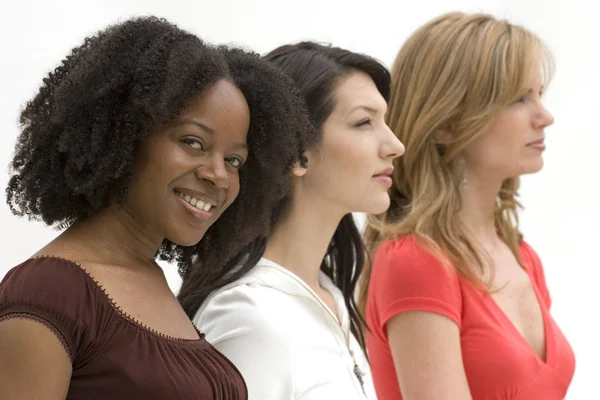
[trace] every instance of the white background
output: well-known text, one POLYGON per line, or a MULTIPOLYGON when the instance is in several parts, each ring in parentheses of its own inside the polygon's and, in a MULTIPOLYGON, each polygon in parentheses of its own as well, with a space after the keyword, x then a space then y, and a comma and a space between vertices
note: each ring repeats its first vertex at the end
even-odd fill
MULTIPOLYGON (((526 209, 522 214, 521 225, 527 239, 539 253, 545 265, 548 284, 553 298, 553 314, 574 348, 577 358, 577 368, 568 399, 600 399, 600 331, 598 324, 600 297, 600 234, 600 206, 597 195, 600 141, 597 120, 600 109, 600 43, 600 2, 593 0, 427 0, 413 1, 391 0, 210 0, 71 0, 37 1, 3 2, 0 29, 1 58, 0 67, 0 181, 3 189, 8 179, 7 168, 18 132, 17 117, 24 102, 34 94, 42 79, 72 47, 79 45, 83 38, 108 24, 134 15, 153 14, 165 17, 213 42, 239 44, 263 53, 279 45, 304 39, 323 41, 376 56, 390 67, 399 48, 409 34, 432 17, 451 10, 488 12, 526 26, 542 37, 552 50, 557 61, 557 72, 546 98, 546 104, 556 118, 556 123, 547 130, 546 166, 541 173, 523 179, 521 197, 526 209)), ((0 278, 13 266, 24 260, 57 234, 53 229, 12 216, 3 199, 0 205, 1 249, 0 278)), ((177 290, 179 283, 175 268, 165 265, 172 289, 177 290)))

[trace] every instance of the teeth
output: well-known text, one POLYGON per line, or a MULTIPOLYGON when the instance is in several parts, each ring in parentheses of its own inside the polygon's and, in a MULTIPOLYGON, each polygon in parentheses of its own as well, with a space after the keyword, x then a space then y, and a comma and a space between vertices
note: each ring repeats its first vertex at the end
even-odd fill
POLYGON ((207 211, 211 210, 212 204, 202 201, 188 195, 185 195, 181 193, 177 192, 178 195, 187 202, 199 209, 206 211, 207 211))

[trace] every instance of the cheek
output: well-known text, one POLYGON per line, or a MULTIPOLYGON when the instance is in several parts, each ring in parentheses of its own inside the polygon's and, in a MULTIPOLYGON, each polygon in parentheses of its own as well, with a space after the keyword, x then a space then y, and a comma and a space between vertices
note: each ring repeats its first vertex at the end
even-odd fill
POLYGON ((240 178, 238 173, 238 175, 232 174, 230 180, 229 187, 227 191, 227 202, 226 204, 228 208, 237 198, 239 194, 240 190, 240 178))
POLYGON ((370 169, 379 166, 378 154, 377 149, 373 142, 365 136, 357 136, 351 132, 346 132, 346 134, 334 143, 329 143, 328 146, 324 146, 320 155, 321 163, 328 168, 335 175, 346 176, 344 175, 357 176, 364 175, 365 173, 370 174, 370 169))

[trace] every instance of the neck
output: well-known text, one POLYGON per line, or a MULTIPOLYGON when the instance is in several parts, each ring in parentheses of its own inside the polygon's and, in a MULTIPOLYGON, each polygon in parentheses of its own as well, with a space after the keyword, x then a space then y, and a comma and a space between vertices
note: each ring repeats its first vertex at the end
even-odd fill
POLYGON ((310 201, 306 200, 293 200, 284 216, 282 216, 268 238, 266 249, 264 256, 294 273, 315 290, 319 290, 319 275, 322 262, 332 238, 342 218, 345 214, 341 212, 335 213, 330 205, 315 203, 314 198, 310 201))
POLYGON ((485 177, 481 174, 469 173, 465 184, 461 189, 461 196, 462 206, 459 212, 459 216, 462 222, 467 228, 480 242, 492 244, 498 242, 498 236, 496 231, 494 214, 496 206, 496 200, 502 184, 502 180, 485 177))
POLYGON ((85 245, 85 247, 91 250, 91 254, 107 263, 111 263, 123 265, 156 265, 154 258, 164 238, 146 225, 139 222, 125 207, 113 205, 89 217, 74 223, 64 234, 85 245))

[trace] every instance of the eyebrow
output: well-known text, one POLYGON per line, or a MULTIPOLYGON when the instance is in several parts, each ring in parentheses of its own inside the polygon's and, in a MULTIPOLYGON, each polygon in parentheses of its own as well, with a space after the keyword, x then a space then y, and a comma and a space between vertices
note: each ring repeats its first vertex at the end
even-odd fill
MULTIPOLYGON (((189 119, 185 119, 181 120, 180 124, 190 124, 195 125, 201 129, 214 136, 214 130, 201 122, 189 119)), ((248 147, 246 143, 238 143, 233 146, 235 150, 236 149, 241 149, 248 150, 248 147)))
POLYGON ((370 106, 362 105, 360 105, 352 108, 349 113, 350 114, 355 111, 361 109, 363 109, 372 114, 377 114, 380 110, 377 109, 370 106))
MULTIPOLYGON (((536 91, 534 90, 536 89, 529 87, 531 88, 527 88, 527 92, 526 93, 528 94, 536 91)), ((539 91, 539 92, 543 92, 545 89, 546 88, 545 85, 541 85, 539 91)))
POLYGON ((189 119, 182 119, 179 124, 191 124, 195 125, 205 131, 211 134, 214 134, 214 130, 201 122, 189 119))

